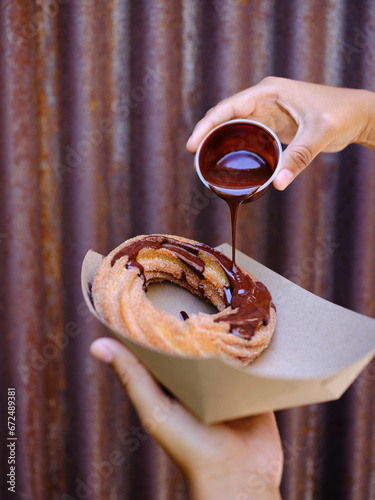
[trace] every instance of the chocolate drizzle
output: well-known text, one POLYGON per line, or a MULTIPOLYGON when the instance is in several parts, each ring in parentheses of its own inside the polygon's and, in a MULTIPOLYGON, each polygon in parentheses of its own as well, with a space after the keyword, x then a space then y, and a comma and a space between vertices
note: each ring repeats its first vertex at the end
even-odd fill
MULTIPOLYGON (((208 246, 201 243, 192 244, 184 242, 162 235, 152 235, 143 237, 130 243, 114 255, 111 262, 112 267, 121 257, 127 256, 128 260, 125 266, 128 269, 137 268, 141 277, 145 280, 143 266, 136 260, 139 252, 144 248, 160 249, 165 248, 171 251, 201 279, 205 279, 203 275, 205 267, 204 261, 199 256, 199 251, 206 252, 214 258, 224 271, 230 284, 229 288, 224 286, 225 303, 236 312, 231 312, 215 319, 215 323, 224 321, 230 324, 230 332, 244 339, 250 340, 259 324, 268 324, 271 304, 271 295, 265 286, 260 282, 255 282, 237 266, 225 255, 208 246)), ((201 283, 198 288, 198 294, 205 298, 204 288, 201 283)), ((181 279, 186 281, 185 273, 183 273, 181 279)))
POLYGON ((179 316, 182 321, 186 321, 189 317, 189 315, 184 311, 180 311, 179 316))

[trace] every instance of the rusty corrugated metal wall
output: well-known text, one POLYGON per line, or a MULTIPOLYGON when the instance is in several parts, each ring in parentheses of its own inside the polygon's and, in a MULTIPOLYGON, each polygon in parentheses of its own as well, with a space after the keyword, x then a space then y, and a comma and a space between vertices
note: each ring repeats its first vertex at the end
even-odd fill
MULTIPOLYGON (((92 340, 106 332, 88 315, 82 300, 79 282, 81 260, 90 247, 104 253, 128 237, 141 233, 168 232, 195 238, 212 245, 229 240, 229 216, 223 203, 204 190, 193 170, 193 157, 185 151, 185 142, 196 121, 219 100, 253 84, 270 74, 321 83, 375 90, 375 3, 371 0, 178 0, 2 0, 0 5, 1 187, 0 238, 1 379, 0 415, 6 412, 6 387, 17 387, 17 495, 8 498, 35 500, 71 498, 110 499, 187 499, 182 475, 155 442, 140 430, 135 413, 110 369, 91 358, 87 350, 92 340), (121 458, 105 468, 114 453, 121 458)), ((321 156, 284 194, 271 189, 260 201, 240 211, 238 248, 317 294, 362 313, 375 317, 375 151, 352 145, 341 153, 321 156)), ((375 498, 375 365, 367 369, 339 401, 278 413, 286 461, 282 490, 284 500, 315 499, 361 500, 375 498)), ((7 498, 3 472, 7 469, 5 447, 6 421, 1 421, 1 498, 7 498)))

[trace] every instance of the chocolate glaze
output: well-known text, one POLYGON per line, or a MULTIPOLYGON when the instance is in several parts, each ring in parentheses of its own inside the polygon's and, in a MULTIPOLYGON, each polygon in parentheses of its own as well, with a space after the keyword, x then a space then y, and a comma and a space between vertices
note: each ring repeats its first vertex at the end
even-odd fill
POLYGON ((179 315, 181 320, 184 321, 189 318, 189 315, 184 311, 180 311, 179 315))
MULTIPOLYGON (((221 267, 227 276, 230 286, 224 288, 225 303, 235 311, 215 319, 215 323, 223 321, 229 323, 231 333, 248 340, 252 337, 257 327, 261 324, 267 324, 269 320, 271 301, 271 295, 265 286, 259 282, 255 282, 239 268, 225 255, 202 243, 190 244, 162 235, 152 235, 143 237, 130 243, 114 255, 111 262, 112 267, 121 257, 127 256, 126 269, 137 268, 145 281, 143 266, 136 260, 139 252, 144 248, 151 248, 156 249, 165 248, 170 250, 202 280, 205 267, 204 261, 199 256, 199 251, 205 252, 212 256, 221 267)), ((202 282, 198 288, 197 294, 207 299, 202 282)), ((185 272, 179 280, 186 281, 185 272)))

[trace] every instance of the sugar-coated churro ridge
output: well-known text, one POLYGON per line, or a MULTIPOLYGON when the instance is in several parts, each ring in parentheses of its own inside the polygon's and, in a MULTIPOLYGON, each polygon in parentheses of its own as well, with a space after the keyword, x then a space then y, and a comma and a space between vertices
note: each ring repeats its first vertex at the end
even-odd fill
POLYGON ((244 367, 257 357, 269 345, 276 323, 276 316, 269 291, 247 271, 235 265, 222 253, 202 243, 176 236, 158 234, 132 238, 113 250, 102 262, 96 272, 92 292, 96 310, 112 327, 144 345, 177 355, 205 357, 216 356, 244 367), (157 309, 146 296, 147 283, 165 281, 173 282, 212 303, 220 311, 216 314, 193 314, 184 321, 157 309))

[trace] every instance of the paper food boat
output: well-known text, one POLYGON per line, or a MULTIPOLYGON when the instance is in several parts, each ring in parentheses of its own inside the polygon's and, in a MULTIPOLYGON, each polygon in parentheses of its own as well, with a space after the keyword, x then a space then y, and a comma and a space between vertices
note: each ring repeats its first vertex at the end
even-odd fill
MULTIPOLYGON (((85 257, 82 268, 82 287, 84 298, 92 314, 110 330, 113 334, 137 355, 159 381, 204 422, 210 423, 233 419, 268 411, 338 399, 375 355, 375 320, 333 304, 305 290, 238 251, 236 262, 248 270, 269 288, 277 309, 277 324, 271 344, 261 356, 246 368, 237 368, 216 358, 204 359, 177 357, 142 346, 115 330, 96 313, 91 300, 90 291, 96 269, 104 256, 90 250, 85 257)), ((191 313, 205 310, 201 300, 182 288, 167 284, 152 285, 152 302, 161 309, 176 315, 182 310, 191 313)), ((231 245, 224 244, 216 248, 227 255, 231 255, 231 245)))

